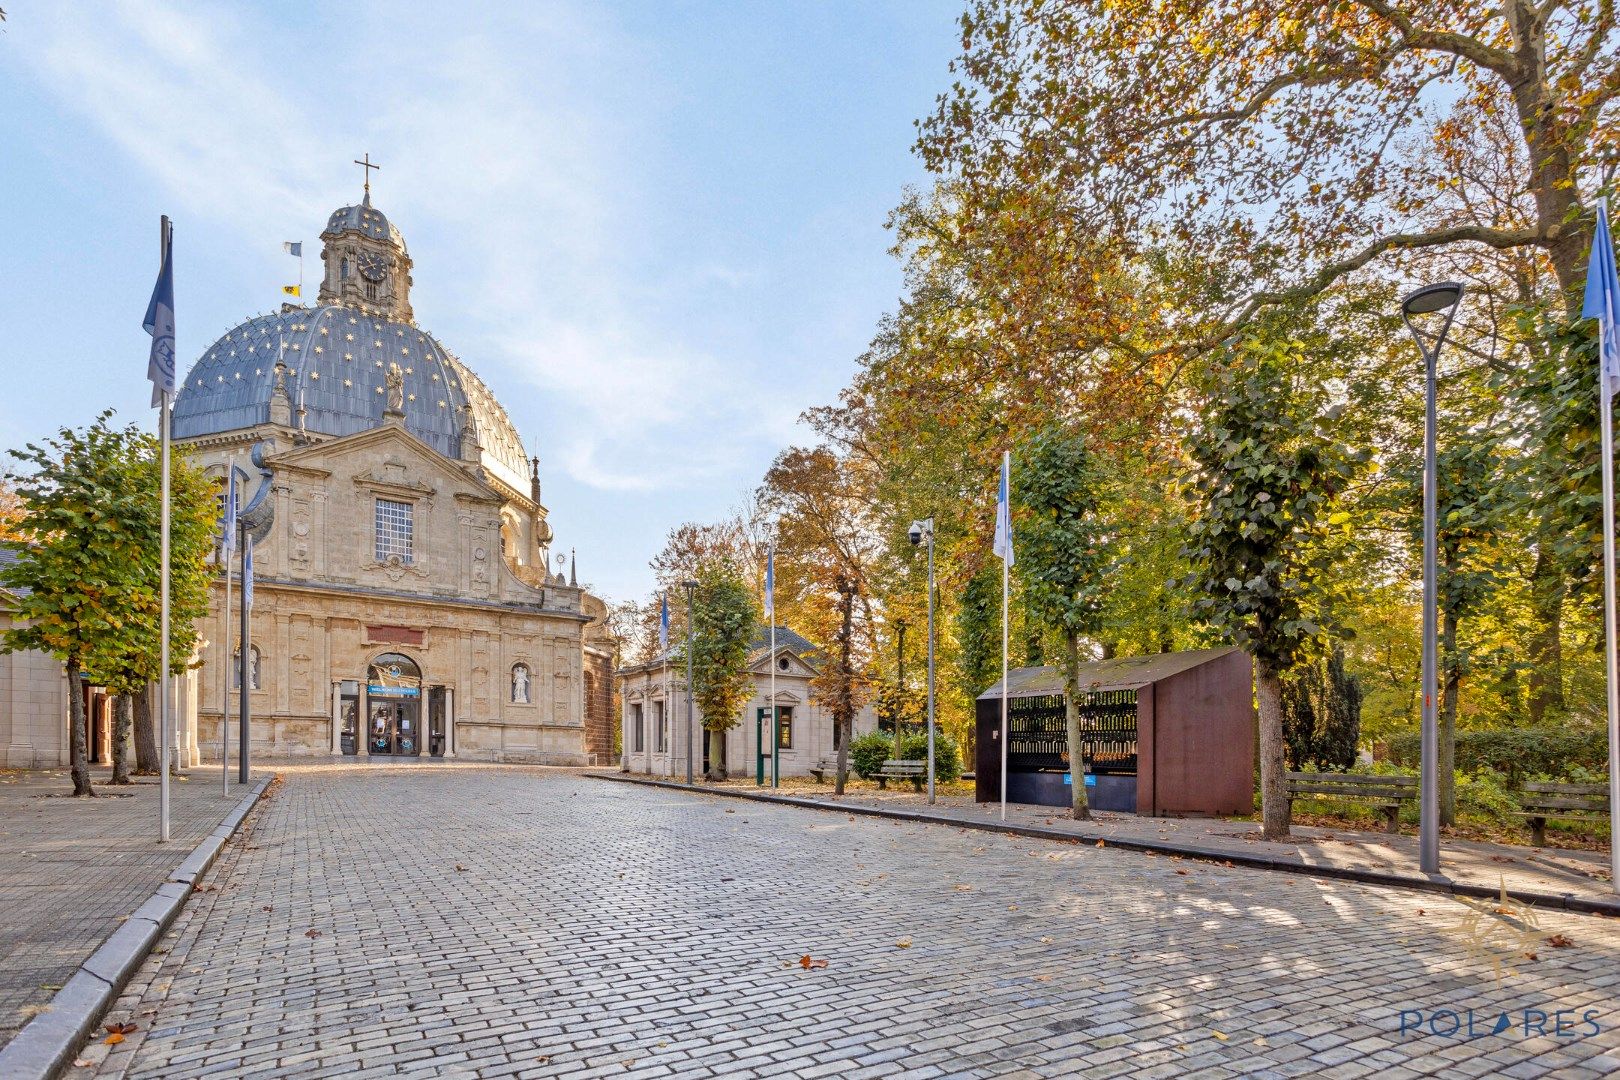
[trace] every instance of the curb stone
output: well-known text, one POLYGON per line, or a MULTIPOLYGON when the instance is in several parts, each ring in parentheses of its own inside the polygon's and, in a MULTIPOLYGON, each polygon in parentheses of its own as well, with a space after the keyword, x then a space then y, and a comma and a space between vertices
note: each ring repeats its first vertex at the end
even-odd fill
MULTIPOLYGON (((1489 899, 1499 898, 1501 890, 1438 876, 1433 878, 1323 865, 1313 865, 1284 858, 1189 845, 1105 837, 1108 847, 1157 854, 1174 855, 1198 860, 1417 891, 1489 899)), ((1071 843, 1085 843, 1091 839, 1053 828, 956 818, 938 814, 831 802, 825 800, 703 787, 640 777, 593 772, 580 774, 598 780, 700 794, 927 824, 933 824, 1071 843)), ((1620 896, 1613 900, 1508 888, 1507 895, 1533 907, 1620 919, 1620 896)))
POLYGON ((209 868, 223 844, 237 829, 273 779, 268 776, 260 780, 209 836, 202 841, 159 888, 112 932, 53 997, 44 1011, 35 1016, 0 1052, 0 1076, 8 1080, 52 1080, 73 1060, 78 1050, 191 895, 197 879, 209 868))

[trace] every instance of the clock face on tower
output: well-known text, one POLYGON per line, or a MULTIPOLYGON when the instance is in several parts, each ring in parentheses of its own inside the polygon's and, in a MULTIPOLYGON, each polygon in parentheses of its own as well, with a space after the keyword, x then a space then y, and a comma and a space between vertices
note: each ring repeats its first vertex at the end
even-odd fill
POLYGON ((366 280, 373 282, 381 282, 386 275, 387 263, 383 256, 370 252, 362 252, 357 257, 357 263, 359 271, 366 280))

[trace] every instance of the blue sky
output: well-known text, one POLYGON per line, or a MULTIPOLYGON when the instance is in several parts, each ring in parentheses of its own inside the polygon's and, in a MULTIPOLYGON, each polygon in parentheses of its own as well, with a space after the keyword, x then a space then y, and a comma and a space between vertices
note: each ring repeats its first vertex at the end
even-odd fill
POLYGON ((298 270, 280 242, 308 241, 307 278, 319 277, 318 232, 330 210, 359 198, 361 152, 380 162, 373 201, 402 229, 414 260, 412 300, 417 318, 486 380, 538 454, 558 545, 579 548, 581 576, 612 599, 641 597, 652 583, 646 563, 674 524, 714 519, 740 503, 780 447, 805 436, 797 414, 836 395, 901 285, 883 220, 906 186, 927 181, 911 150, 914 122, 949 83, 957 36, 955 0, 874 3, 370 4, 69 3, 10 0, 0 39, 0 181, 6 230, 0 249, 7 393, 0 395, 0 448, 90 420, 101 407, 150 423, 141 319, 154 277, 158 215, 175 218, 179 350, 185 367, 226 329, 274 306, 298 270))

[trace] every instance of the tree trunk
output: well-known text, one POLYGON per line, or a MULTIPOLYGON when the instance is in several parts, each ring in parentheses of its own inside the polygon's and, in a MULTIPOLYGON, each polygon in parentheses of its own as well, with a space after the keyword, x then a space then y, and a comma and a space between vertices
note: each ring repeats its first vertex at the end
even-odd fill
POLYGON ((852 616, 854 590, 841 581, 839 590, 843 600, 842 622, 840 634, 839 686, 834 703, 834 723, 838 734, 835 785, 835 794, 844 795, 848 773, 848 758, 854 707, 853 673, 851 662, 852 616))
POLYGON ((114 700, 114 719, 112 725, 112 775, 110 783, 114 785, 127 785, 131 783, 129 776, 130 756, 129 746, 132 732, 134 696, 127 693, 120 693, 114 700))
POLYGON ((1263 840, 1287 840, 1290 836, 1290 805, 1287 799, 1281 698, 1282 690, 1280 674, 1270 660, 1256 659, 1256 677, 1258 702, 1260 770, 1263 829, 1263 840))
POLYGON ((719 782, 726 778, 724 755, 725 732, 705 728, 704 736, 708 750, 708 766, 704 774, 706 781, 719 782))
POLYGON ((1437 727, 1438 741, 1437 772, 1439 819, 1440 825, 1451 826, 1456 824, 1455 759, 1455 741, 1456 719, 1460 686, 1460 663, 1456 654, 1458 619, 1448 614, 1442 617, 1440 648, 1442 683, 1437 727))
POLYGON ((87 719, 85 707, 83 680, 76 660, 69 660, 66 666, 69 686, 70 710, 70 770, 74 787, 73 796, 95 796, 90 781, 87 758, 87 719))
POLYGON ((153 707, 154 703, 152 692, 154 684, 147 684, 140 689, 134 697, 134 719, 133 724, 135 755, 135 775, 156 775, 160 767, 156 726, 153 707))
POLYGON ((1562 712, 1565 707, 1562 676, 1561 616, 1564 587, 1562 572, 1550 550, 1550 542, 1544 537, 1540 542, 1532 574, 1530 593, 1535 624, 1528 641, 1529 665, 1529 710, 1532 723, 1542 723, 1552 713, 1562 712))
POLYGON ((1084 748, 1080 730, 1079 647, 1078 636, 1066 631, 1064 635, 1065 656, 1064 675, 1066 724, 1071 778, 1072 804, 1071 815, 1074 820, 1091 821, 1085 782, 1085 767, 1084 748))

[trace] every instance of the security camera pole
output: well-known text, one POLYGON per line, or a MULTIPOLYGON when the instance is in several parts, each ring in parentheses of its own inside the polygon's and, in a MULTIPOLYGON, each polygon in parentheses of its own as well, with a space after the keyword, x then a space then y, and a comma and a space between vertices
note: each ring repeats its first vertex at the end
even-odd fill
MULTIPOLYGON (((934 520, 930 518, 912 522, 908 535, 915 546, 927 541, 927 665, 927 760, 928 802, 932 805, 936 801, 935 778, 935 638, 934 616, 935 602, 934 565, 934 520)), ((896 716, 897 744, 899 720, 896 716)))

